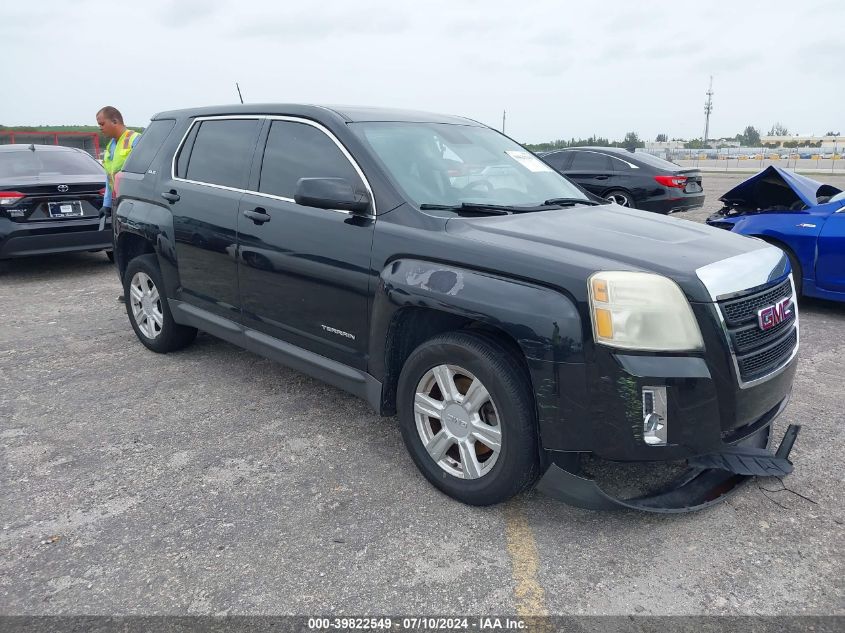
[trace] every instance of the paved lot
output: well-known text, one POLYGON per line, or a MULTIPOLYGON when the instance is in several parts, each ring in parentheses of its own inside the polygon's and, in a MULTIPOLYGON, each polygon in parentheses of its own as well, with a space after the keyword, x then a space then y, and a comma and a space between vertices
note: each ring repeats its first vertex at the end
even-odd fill
MULTIPOLYGON (((796 421, 805 425, 793 454, 797 471, 783 482, 771 478, 750 485, 723 505, 687 516, 586 512, 531 493, 504 506, 482 509, 466 507, 439 494, 419 475, 405 451, 394 420, 377 418, 362 401, 204 334, 185 352, 160 357, 140 346, 127 322, 116 276, 102 253, 13 262, 0 277, 0 614, 386 613, 757 614, 844 614, 843 375, 845 352, 845 305, 806 301, 801 314, 802 353, 793 399, 780 425, 796 421)), ((707 208, 684 217, 699 221, 718 206, 714 199, 742 177, 706 174, 707 208)))

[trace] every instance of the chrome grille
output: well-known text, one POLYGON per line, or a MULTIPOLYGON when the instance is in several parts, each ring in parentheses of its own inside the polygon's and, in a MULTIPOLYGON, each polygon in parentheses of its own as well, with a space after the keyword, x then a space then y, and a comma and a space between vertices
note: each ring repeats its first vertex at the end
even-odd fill
POLYGON ((758 310, 792 295, 792 286, 788 278, 776 286, 753 295, 720 302, 724 317, 730 327, 756 318, 758 310))
POLYGON ((783 321, 773 328, 765 331, 760 329, 756 321, 750 324, 742 326, 731 331, 731 336, 734 348, 737 353, 743 353, 766 344, 777 338, 785 332, 793 327, 795 317, 793 311, 788 319, 783 321))
POLYGON ((778 368, 791 354, 797 343, 797 332, 793 326, 789 334, 782 340, 772 346, 737 359, 742 378, 747 382, 764 376, 778 368))
POLYGON ((788 276, 785 280, 755 293, 717 302, 723 316, 731 348, 734 355, 739 380, 741 384, 762 379, 781 368, 794 356, 798 343, 797 308, 793 302, 790 317, 768 330, 761 329, 758 323, 758 311, 762 309, 776 304, 784 299, 793 297, 792 285, 788 276))

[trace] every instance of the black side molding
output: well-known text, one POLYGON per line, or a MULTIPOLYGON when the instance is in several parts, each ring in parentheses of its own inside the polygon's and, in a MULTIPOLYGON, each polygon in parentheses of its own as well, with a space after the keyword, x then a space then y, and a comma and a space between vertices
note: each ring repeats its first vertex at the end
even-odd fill
POLYGON ((195 327, 219 338, 292 368, 350 393, 365 400, 378 412, 381 404, 382 390, 382 383, 366 372, 351 367, 291 344, 179 300, 169 299, 168 303, 174 318, 178 323, 195 327))
POLYGON ((788 459, 789 454, 800 430, 800 425, 790 425, 775 455, 766 449, 740 446, 729 446, 718 452, 693 457, 688 459, 690 466, 706 469, 713 468, 722 470, 741 475, 756 476, 785 476, 793 471, 793 465, 788 459))

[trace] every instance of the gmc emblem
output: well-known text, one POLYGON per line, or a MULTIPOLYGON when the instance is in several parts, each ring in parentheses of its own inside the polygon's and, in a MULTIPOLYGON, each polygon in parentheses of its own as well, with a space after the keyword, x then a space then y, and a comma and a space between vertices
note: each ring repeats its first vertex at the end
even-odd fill
POLYGON ((782 322, 790 318, 792 314, 791 298, 786 298, 773 305, 765 307, 757 312, 759 326, 761 330, 765 331, 773 328, 782 322))

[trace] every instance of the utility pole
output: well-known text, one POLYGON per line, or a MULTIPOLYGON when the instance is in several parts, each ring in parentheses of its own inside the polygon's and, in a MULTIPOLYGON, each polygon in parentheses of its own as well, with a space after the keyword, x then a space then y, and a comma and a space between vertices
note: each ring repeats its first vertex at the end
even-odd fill
POLYGON ((703 144, 706 148, 708 142, 709 130, 709 121, 713 106, 712 101, 713 91, 712 86, 714 77, 710 76, 710 80, 709 87, 706 93, 707 99, 704 106, 705 118, 705 127, 703 144))
POLYGON ((502 133, 505 134, 506 118, 506 110, 503 110, 502 123, 502 133))

